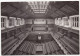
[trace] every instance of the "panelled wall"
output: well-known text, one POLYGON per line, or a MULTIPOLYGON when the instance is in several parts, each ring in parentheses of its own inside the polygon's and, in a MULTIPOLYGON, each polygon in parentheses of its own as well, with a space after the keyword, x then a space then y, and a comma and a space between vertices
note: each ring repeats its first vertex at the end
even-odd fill
MULTIPOLYGON (((54 19, 26 19, 25 21, 26 21, 26 25, 29 26, 31 25, 31 29, 32 29, 32 31, 47 31, 50 30, 51 28, 50 26, 52 25, 53 26, 54 23, 54 19), (50 27, 50 28, 49 27, 50 27)), ((28 31, 30 28, 28 28, 28 31)), ((52 27, 52 28, 54 28, 52 27)))

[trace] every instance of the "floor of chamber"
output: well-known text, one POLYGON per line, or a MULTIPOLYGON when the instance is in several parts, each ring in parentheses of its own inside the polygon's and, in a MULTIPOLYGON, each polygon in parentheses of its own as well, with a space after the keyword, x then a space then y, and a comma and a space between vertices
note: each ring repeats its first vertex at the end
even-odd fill
POLYGON ((57 54, 64 54, 64 53, 61 49, 57 43, 53 38, 51 35, 51 34, 37 34, 33 33, 34 34, 29 34, 27 38, 26 36, 26 38, 20 45, 13 53, 12 55, 43 55, 41 54, 45 55, 52 54, 50 55, 57 54), (39 46, 42 45, 43 49, 42 47, 42 51, 36 51, 37 45, 39 46), (38 35, 42 36, 41 37, 41 40, 38 40, 37 36, 38 38, 38 35))

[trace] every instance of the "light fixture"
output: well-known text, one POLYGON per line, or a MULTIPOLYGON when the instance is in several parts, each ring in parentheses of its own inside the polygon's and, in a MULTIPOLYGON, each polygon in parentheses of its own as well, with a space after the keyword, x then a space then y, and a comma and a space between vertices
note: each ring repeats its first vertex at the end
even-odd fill
POLYGON ((41 36, 38 36, 38 40, 41 40, 41 36))

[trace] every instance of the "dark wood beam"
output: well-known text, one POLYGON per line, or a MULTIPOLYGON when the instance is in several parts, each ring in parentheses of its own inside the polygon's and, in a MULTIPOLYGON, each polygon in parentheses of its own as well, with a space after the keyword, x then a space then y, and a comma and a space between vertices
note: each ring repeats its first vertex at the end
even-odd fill
POLYGON ((5 8, 8 4, 5 2, 1 2, 1 10, 4 6, 5 8))
MULTIPOLYGON (((75 12, 78 12, 79 14, 79 6, 76 7, 74 4, 71 4, 70 1, 67 5, 75 10, 75 12)), ((79 3, 78 2, 78 4, 79 4, 79 3)))
MULTIPOLYGON (((25 13, 24 11, 19 8, 16 7, 11 4, 8 4, 11 6, 17 9, 17 10, 21 10, 20 11, 25 13)), ((26 14, 27 14, 28 13, 26 13, 26 14)))
POLYGON ((57 6, 53 6, 58 10, 61 11, 65 16, 69 16, 69 14, 57 8, 55 7, 57 6))

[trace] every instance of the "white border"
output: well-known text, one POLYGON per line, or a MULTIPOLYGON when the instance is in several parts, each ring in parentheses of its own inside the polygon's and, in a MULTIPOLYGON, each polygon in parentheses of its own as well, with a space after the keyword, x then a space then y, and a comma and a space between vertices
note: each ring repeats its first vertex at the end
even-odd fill
MULTIPOLYGON (((27 1, 43 1, 43 0, 0 0, 0 2, 27 2, 27 1)), ((79 1, 79 0, 44 0, 44 1, 79 1)), ((1 38, 0 38, 0 50, 1 50, 1 38)), ((16 56, 16 55, 4 55, 4 56, 16 56)), ((34 55, 34 56, 46 56, 46 55, 34 55)), ((17 56, 27 56, 27 55, 17 55, 17 56)), ((1 3, 0 3, 0 12, 1 12, 1 3)), ((70 55, 70 56, 79 56, 79 55, 70 55)), ((53 55, 47 55, 47 56, 53 56, 53 55)), ((0 24, 0 29, 1 29, 1 24, 0 24)), ((28 55, 28 56, 33 56, 33 55, 28 55)), ((0 51, 0 55, 3 56, 1 55, 1 51, 0 51)), ((79 20, 79 24, 80 24, 80 20, 79 20)), ((65 55, 61 55, 61 56, 65 56, 65 55)), ((1 13, 0 13, 0 16, 1 16, 1 13)), ((0 22, 1 22, 1 19, 0 19, 0 22)), ((69 56, 68 54, 67 56, 69 56)), ((1 37, 1 34, 0 34, 1 37)), ((59 56, 59 55, 56 55, 59 56)), ((0 32, 1 33, 1 31, 0 32)), ((79 50, 80 51, 80 49, 79 50)), ((79 7, 80 8, 80 7, 79 7)), ((80 26, 79 26, 80 27, 80 26)), ((80 39, 79 39, 80 40, 80 39)), ((80 42, 79 42, 80 43, 80 42)), ((80 46, 80 45, 79 46, 80 46)), ((55 55, 54 55, 55 56, 55 55)))
POLYGON ((80 1, 78 0, 0 0, 0 2, 16 2, 14 1, 18 2, 22 2, 21 1, 25 2, 30 1, 80 1))

